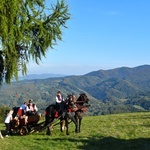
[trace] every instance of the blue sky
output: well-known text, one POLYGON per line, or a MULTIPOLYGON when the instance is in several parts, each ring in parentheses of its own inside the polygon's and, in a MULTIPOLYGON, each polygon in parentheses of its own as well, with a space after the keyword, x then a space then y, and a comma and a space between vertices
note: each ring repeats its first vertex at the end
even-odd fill
MULTIPOLYGON (((101 69, 106 70, 112 69, 120 67, 134 67, 146 64, 150 64, 150 1, 148 0, 66 0, 69 6, 69 11, 71 15, 71 19, 67 22, 68 29, 63 29, 63 41, 59 41, 57 46, 54 47, 54 49, 49 49, 49 51, 46 58, 43 58, 41 64, 37 65, 31 62, 28 67, 28 74, 37 74, 50 73, 55 74, 78 75, 82 75, 88 73, 92 71, 96 71, 101 69)), ((51 1, 47 0, 47 2, 51 3, 51 1)))

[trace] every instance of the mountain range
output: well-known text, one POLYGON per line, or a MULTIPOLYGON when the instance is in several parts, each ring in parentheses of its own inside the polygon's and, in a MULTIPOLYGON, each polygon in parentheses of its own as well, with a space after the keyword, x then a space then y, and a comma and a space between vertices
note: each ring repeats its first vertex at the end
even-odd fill
POLYGON ((39 79, 43 79, 57 77, 64 77, 68 75, 58 74, 29 74, 31 75, 20 76, 19 78, 20 82, 22 80, 26 80, 39 79))
POLYGON ((150 65, 141 65, 143 66, 132 67, 134 68, 125 67, 117 68, 109 70, 101 70, 90 72, 84 75, 76 76, 75 75, 71 76, 67 76, 63 75, 59 76, 46 76, 42 77, 42 75, 37 77, 36 75, 32 75, 32 78, 30 79, 21 80, 17 82, 13 82, 11 85, 3 84, 0 95, 0 104, 12 107, 20 105, 25 101, 28 101, 31 97, 38 106, 41 111, 43 111, 47 105, 55 102, 55 97, 58 90, 62 92, 65 98, 67 94, 74 93, 78 97, 80 93, 86 93, 90 100, 92 106, 89 108, 88 115, 95 115, 113 113, 131 112, 140 111, 150 111, 150 65))

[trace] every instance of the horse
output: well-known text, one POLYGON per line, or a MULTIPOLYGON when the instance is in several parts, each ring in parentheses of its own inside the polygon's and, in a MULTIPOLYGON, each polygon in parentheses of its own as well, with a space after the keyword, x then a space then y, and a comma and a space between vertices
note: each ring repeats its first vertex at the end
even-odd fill
MULTIPOLYGON (((90 102, 89 99, 85 93, 81 93, 77 100, 77 98, 76 98, 74 94, 71 94, 67 96, 68 101, 72 103, 68 106, 73 106, 73 110, 72 108, 71 111, 75 112, 75 116, 74 116, 76 121, 75 124, 75 132, 78 133, 81 131, 81 123, 84 115, 87 110, 87 108, 91 106, 89 103, 90 102)), ((67 120, 67 124, 68 126, 68 122, 67 120)))
POLYGON ((80 95, 76 101, 76 105, 77 109, 75 112, 75 117, 77 125, 76 130, 76 132, 80 132, 81 130, 81 123, 84 115, 87 110, 88 107, 90 107, 89 100, 89 99, 85 93, 84 93, 80 94, 80 95))
POLYGON ((55 121, 60 120, 60 129, 61 133, 63 130, 62 128, 65 120, 66 134, 67 135, 69 135, 69 120, 74 123, 76 128, 75 131, 77 131, 77 122, 75 118, 74 104, 73 100, 75 99, 72 99, 72 95, 70 94, 69 94, 66 99, 65 101, 62 101, 61 108, 63 108, 63 111, 62 112, 58 110, 57 106, 56 104, 52 104, 48 106, 45 110, 45 124, 43 129, 46 128, 47 128, 47 130, 46 134, 51 136, 53 134, 51 133, 52 127, 53 123, 54 125, 54 121, 55 119, 57 120, 55 121))

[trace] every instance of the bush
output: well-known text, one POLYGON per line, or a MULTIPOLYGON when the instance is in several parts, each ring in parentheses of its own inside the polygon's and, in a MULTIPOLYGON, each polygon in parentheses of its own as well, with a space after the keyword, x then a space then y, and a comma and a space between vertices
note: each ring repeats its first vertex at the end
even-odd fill
POLYGON ((4 119, 8 111, 9 109, 10 111, 10 108, 6 106, 1 106, 0 109, 0 123, 3 123, 4 121, 4 119))

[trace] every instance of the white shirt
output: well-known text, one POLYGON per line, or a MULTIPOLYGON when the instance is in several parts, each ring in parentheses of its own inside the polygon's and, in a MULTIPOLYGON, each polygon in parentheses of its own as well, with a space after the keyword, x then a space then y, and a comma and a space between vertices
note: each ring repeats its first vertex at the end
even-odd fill
POLYGON ((12 115, 10 114, 8 114, 5 119, 4 123, 10 123, 10 122, 12 119, 12 115))
POLYGON ((33 110, 38 111, 38 109, 36 105, 34 103, 34 108, 33 105, 29 107, 33 107, 31 108, 28 107, 30 106, 27 106, 26 111, 35 111, 33 110))
POLYGON ((65 100, 63 98, 61 95, 60 97, 56 96, 56 103, 60 103, 65 100))

